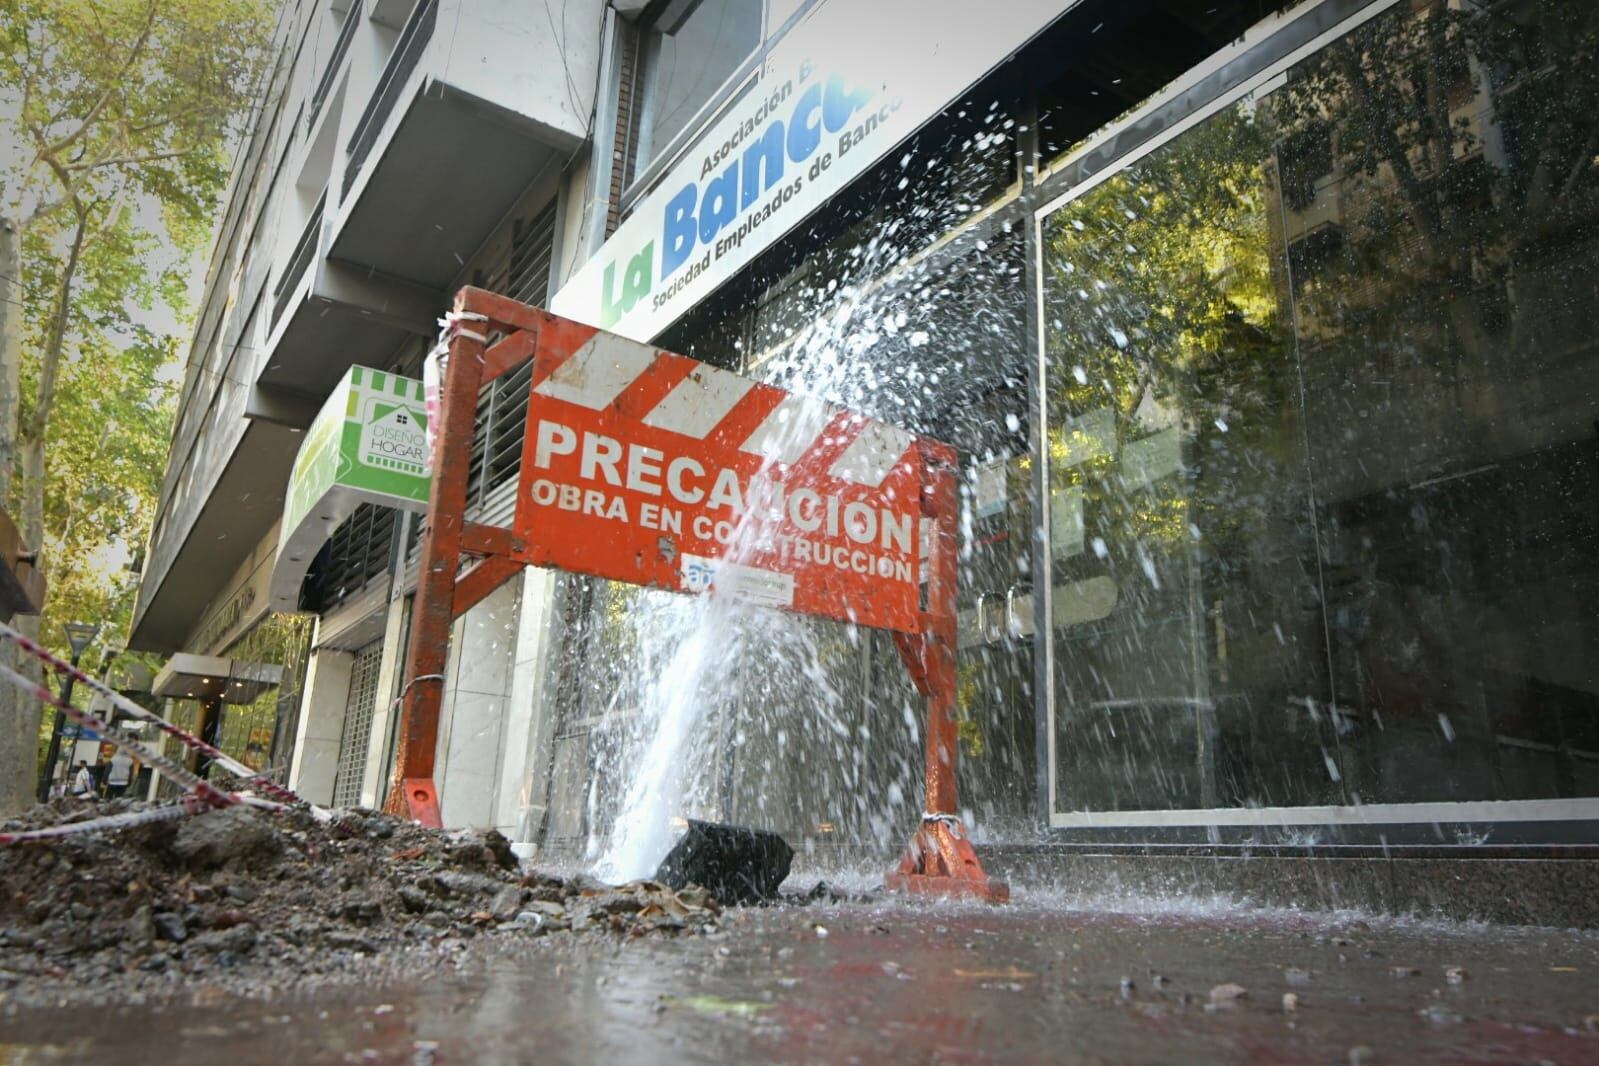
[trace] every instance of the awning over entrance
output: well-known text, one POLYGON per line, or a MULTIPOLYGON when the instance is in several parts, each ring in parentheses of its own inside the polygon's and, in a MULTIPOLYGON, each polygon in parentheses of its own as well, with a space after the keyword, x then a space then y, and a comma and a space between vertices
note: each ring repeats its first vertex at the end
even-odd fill
POLYGON ((294 462, 280 532, 278 553, 271 578, 270 594, 273 610, 297 612, 301 585, 317 553, 336 528, 362 502, 417 511, 425 509, 428 493, 426 407, 422 382, 357 366, 349 369, 312 424, 294 462))
POLYGON ((254 702, 266 689, 279 685, 283 667, 272 664, 256 663, 225 657, 180 653, 171 657, 156 677, 152 689, 155 695, 170 699, 219 700, 229 704, 248 704, 254 702))

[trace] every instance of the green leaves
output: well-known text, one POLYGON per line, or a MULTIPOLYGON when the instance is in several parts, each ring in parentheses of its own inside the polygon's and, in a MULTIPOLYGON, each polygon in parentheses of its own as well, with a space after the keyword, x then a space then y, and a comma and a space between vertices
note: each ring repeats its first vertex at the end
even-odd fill
POLYGON ((0 436, 13 440, 22 469, 0 471, 11 497, 2 501, 31 541, 42 544, 51 589, 41 635, 56 642, 61 620, 83 617, 103 620, 106 640, 119 640, 132 607, 138 578, 126 566, 145 538, 155 507, 174 409, 178 363, 196 254, 208 244, 231 164, 233 143, 246 129, 266 62, 274 7, 270 0, 0 0, 0 136, 17 148, 0 161, 0 211, 21 228, 22 270, 6 297, 23 309, 5 321, 19 330, 21 396, 0 409, 0 436))
POLYGON ((16 87, 18 141, 32 157, 20 161, 18 187, 34 194, 24 220, 73 198, 96 199, 124 191, 195 220, 207 218, 227 177, 226 141, 241 125, 262 64, 270 10, 257 0, 0 0, 0 33, 12 44, 0 59, 0 84, 16 87))

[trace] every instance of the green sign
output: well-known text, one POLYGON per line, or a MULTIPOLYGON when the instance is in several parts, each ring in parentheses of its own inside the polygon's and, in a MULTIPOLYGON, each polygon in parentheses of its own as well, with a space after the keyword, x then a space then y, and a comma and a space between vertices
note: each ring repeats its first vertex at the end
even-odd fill
POLYGON ((357 366, 349 370, 311 425, 297 455, 288 486, 277 557, 270 585, 274 610, 296 611, 300 586, 311 562, 336 527, 362 502, 419 512, 425 510, 430 484, 424 388, 420 381, 357 366))

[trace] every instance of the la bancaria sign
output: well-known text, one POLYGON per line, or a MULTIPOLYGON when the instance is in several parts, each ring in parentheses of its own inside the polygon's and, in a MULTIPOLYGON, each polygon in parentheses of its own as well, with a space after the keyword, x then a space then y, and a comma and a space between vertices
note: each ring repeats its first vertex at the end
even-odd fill
POLYGON ((639 341, 651 339, 884 156, 1068 6, 1059 0, 994 0, 977 11, 958 0, 825 0, 775 46, 752 88, 709 130, 634 211, 600 251, 551 301, 551 311, 639 341))

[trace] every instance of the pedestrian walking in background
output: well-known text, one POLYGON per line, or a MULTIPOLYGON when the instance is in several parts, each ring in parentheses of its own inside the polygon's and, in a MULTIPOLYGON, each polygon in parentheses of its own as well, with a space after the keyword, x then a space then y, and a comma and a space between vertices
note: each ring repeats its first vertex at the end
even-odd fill
POLYGON ((72 781, 71 794, 75 796, 84 797, 91 795, 94 789, 94 783, 93 776, 86 761, 80 760, 72 781))
POLYGON ((120 797, 127 791, 133 776, 133 760, 126 752, 118 750, 111 758, 106 774, 104 792, 107 798, 114 799, 120 797))

